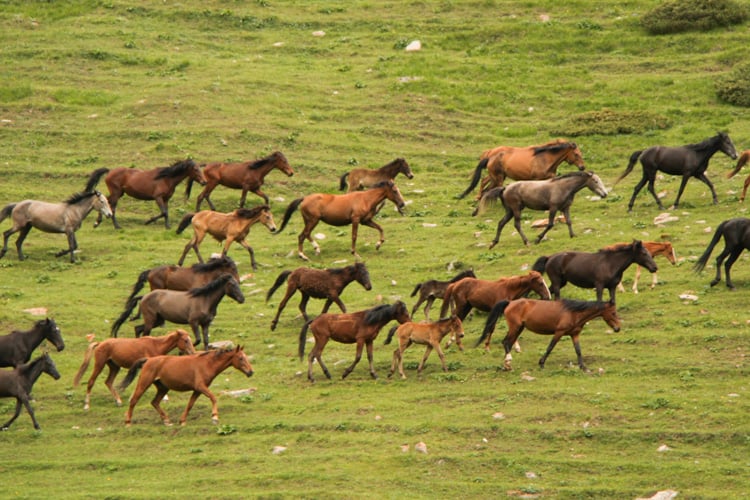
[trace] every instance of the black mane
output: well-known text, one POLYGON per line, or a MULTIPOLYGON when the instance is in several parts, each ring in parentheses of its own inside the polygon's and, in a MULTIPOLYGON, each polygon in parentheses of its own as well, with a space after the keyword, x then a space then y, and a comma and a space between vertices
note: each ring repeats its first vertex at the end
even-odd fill
POLYGON ((569 299, 562 299, 563 306, 566 310, 574 312, 578 312, 582 311, 596 307, 602 307, 607 303, 603 302, 593 301, 588 301, 569 299))
POLYGON ((236 265, 232 259, 227 256, 223 257, 210 259, 208 262, 202 263, 196 263, 190 267, 197 273, 206 273, 210 272, 227 267, 231 268, 236 274, 238 271, 236 265))
POLYGON ((576 147, 576 143, 566 142, 561 143, 549 144, 534 148, 534 155, 538 155, 545 152, 550 152, 554 153, 562 150, 573 149, 576 147))
POLYGON ((223 274, 206 285, 202 287, 190 289, 188 293, 190 297, 194 297, 211 294, 213 292, 224 286, 229 280, 234 278, 229 274, 223 274))
POLYGON ((92 191, 88 192, 83 192, 74 194, 69 197, 64 203, 68 205, 73 205, 81 202, 95 195, 97 192, 92 191))
POLYGON ((180 176, 185 174, 188 169, 195 167, 195 162, 191 159, 187 159, 178 161, 168 167, 162 167, 156 175, 155 179, 167 178, 171 178, 180 176))

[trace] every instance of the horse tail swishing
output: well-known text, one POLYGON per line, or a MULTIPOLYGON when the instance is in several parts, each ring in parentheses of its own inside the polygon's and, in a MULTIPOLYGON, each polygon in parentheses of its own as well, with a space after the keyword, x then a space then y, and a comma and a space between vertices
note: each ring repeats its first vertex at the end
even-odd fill
POLYGON ((196 215, 193 213, 186 213, 181 220, 176 231, 176 234, 180 234, 191 224, 193 216, 196 215))
POLYGON ((111 330, 111 337, 117 337, 118 331, 121 326, 136 307, 142 298, 142 296, 136 296, 129 300, 123 312, 113 324, 111 330))
POLYGON ((421 288, 423 283, 418 283, 415 287, 413 291, 410 296, 413 297, 418 293, 421 288))
POLYGON ((717 228, 707 248, 695 264, 694 269, 695 272, 699 272, 703 270, 715 246, 716 246, 723 235, 725 226, 729 220, 727 220, 720 223, 717 228))
POLYGON ((395 333, 400 325, 396 323, 389 331, 387 337, 384 342, 384 345, 389 345, 395 333))
POLYGON ((11 203, 13 204, 6 205, 0 212, 0 222, 1 222, 11 215, 12 212, 17 204, 18 203, 11 203))
POLYGON ((85 188, 85 192, 89 192, 93 190, 101 178, 103 176, 109 172, 109 168, 99 168, 91 173, 85 188))
POLYGON ((618 183, 632 171, 639 158, 643 151, 642 149, 631 154, 628 165, 625 171, 615 180, 614 185, 618 183))
POLYGON ((483 170, 486 168, 489 160, 489 158, 485 158, 480 161, 476 167, 469 186, 463 193, 459 194, 457 198, 462 199, 476 187, 480 182, 483 170))
POLYGON ((347 179, 349 175, 349 172, 345 172, 340 178, 340 185, 339 187, 340 191, 345 191, 347 188, 347 179))
POLYGON ((266 297, 266 302, 268 302, 272 296, 275 291, 284 283, 292 272, 289 270, 285 270, 278 276, 276 280, 272 286, 268 291, 266 297))
POLYGON ((134 299, 137 294, 143 287, 148 280, 148 277, 151 270, 146 270, 139 275, 137 280, 133 287, 132 291, 126 301, 126 305, 130 303, 134 299))
POLYGON ((305 198, 299 198, 292 201, 287 208, 284 214, 283 219, 281 225, 278 230, 275 234, 279 234, 286 226, 293 213, 297 210, 299 206, 305 198))
POLYGON ((503 314, 510 301, 504 300, 494 306, 490 312, 487 318, 484 329, 481 336, 476 345, 479 346, 486 339, 488 335, 491 335, 495 328, 496 322, 503 314))
POLYGON ((308 331, 309 326, 313 320, 308 320, 303 326, 300 332, 299 336, 299 340, 298 353, 300 358, 300 362, 304 360, 304 355, 306 339, 307 329, 308 331))
POLYGON ((121 392, 129 386, 135 378, 145 363, 149 358, 145 357, 135 362, 129 370, 125 378, 121 382, 118 387, 118 390, 121 392))
POLYGON ((74 386, 78 386, 83 375, 87 369, 90 363, 90 361, 95 349, 99 344, 98 342, 91 342, 88 347, 85 353, 83 362, 75 376, 74 375, 73 384, 74 386))
POLYGON ((541 256, 543 257, 539 257, 532 267, 532 270, 544 274, 547 262, 549 258, 548 256, 541 256))

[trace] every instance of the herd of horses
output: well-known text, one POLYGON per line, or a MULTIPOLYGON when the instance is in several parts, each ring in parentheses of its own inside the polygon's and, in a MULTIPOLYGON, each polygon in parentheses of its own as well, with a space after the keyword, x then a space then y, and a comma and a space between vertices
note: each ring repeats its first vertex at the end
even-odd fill
MULTIPOLYGON (((258 266, 247 237, 251 226, 260 221, 273 233, 282 232, 298 209, 305 225, 298 237, 298 256, 307 261, 302 245, 307 239, 319 255, 320 247, 310 234, 320 221, 332 226, 352 226, 351 254, 359 258, 355 245, 360 224, 379 231, 378 250, 385 240, 383 228, 373 219, 388 200, 402 213, 406 203, 394 180, 399 173, 411 179, 414 175, 405 159, 399 158, 378 169, 354 169, 339 178, 341 194, 315 193, 295 199, 287 207, 277 231, 266 195, 261 189, 266 175, 276 168, 288 176, 295 175, 285 156, 279 152, 251 162, 197 164, 192 158, 149 171, 132 168, 98 169, 90 174, 85 189, 59 204, 27 199, 0 209, 0 221, 10 216, 13 226, 5 232, 0 258, 6 255, 9 237, 19 232, 16 244, 19 260, 24 260, 22 245, 31 228, 67 235, 68 249, 57 252, 74 262, 78 244, 74 234, 90 211, 98 211, 96 226, 107 216, 119 230, 115 209, 124 194, 140 200, 154 200, 160 211, 145 224, 164 219, 165 228, 170 228, 168 204, 179 183, 187 178, 186 197, 195 181, 204 187, 197 200, 195 213, 187 213, 178 224, 178 234, 192 224, 193 234, 176 265, 160 266, 141 272, 111 332, 112 338, 90 344, 73 382, 78 385, 92 358, 96 361, 87 385, 84 408, 89 410, 92 387, 105 365, 110 369, 105 383, 119 406, 123 403, 113 381, 121 368, 129 369, 120 391, 141 374, 128 408, 126 423, 130 425, 134 407, 148 386, 155 385, 157 392, 151 403, 166 425, 171 423, 159 403, 169 390, 193 391, 180 422, 183 426, 196 399, 202 394, 212 401, 212 421, 219 421, 216 399, 209 389, 212 380, 231 366, 250 377, 254 371, 242 347, 210 350, 209 328, 216 315, 219 302, 226 296, 244 303, 236 263, 226 254, 234 240, 248 251, 253 270, 258 266), (210 196, 218 185, 242 191, 238 209, 228 213, 217 212, 210 196), (198 248, 207 234, 224 243, 221 255, 205 262, 198 248), (182 328, 162 337, 150 337, 151 331, 167 322, 190 326, 194 339, 182 328), (118 330, 138 308, 132 319, 142 318, 143 324, 135 326, 135 338, 117 338, 118 330), (248 191, 263 199, 263 205, 245 209, 248 191), (189 267, 182 266, 191 248, 200 262, 189 267), (106 196, 94 188, 103 176, 109 192, 106 196), (197 354, 194 347, 202 342, 205 351, 197 354), (147 282, 152 290, 139 296, 147 282), (199 210, 204 199, 211 210, 199 210), (167 354, 176 348, 182 356, 167 354)), ((441 344, 446 336, 463 350, 463 322, 473 308, 489 313, 480 340, 488 351, 496 321, 504 316, 509 328, 502 342, 505 352, 504 369, 511 370, 512 349, 520 350, 517 340, 524 328, 553 338, 539 362, 540 368, 563 335, 572 339, 579 367, 585 369, 578 338, 585 324, 598 316, 617 332, 620 327, 615 296, 625 270, 632 265, 643 266, 653 274, 652 289, 656 282, 655 256, 662 255, 675 264, 674 250, 669 242, 632 241, 589 252, 566 251, 539 258, 527 275, 480 280, 470 269, 447 281, 429 280, 417 285, 411 295, 420 294, 410 313, 403 301, 348 313, 340 295, 353 280, 369 291, 372 287, 365 263, 323 270, 304 267, 281 273, 267 293, 266 300, 286 281, 287 290, 269 327, 274 331, 284 307, 298 289, 302 297, 299 305, 304 321, 299 334, 299 356, 303 360, 309 331, 315 342, 308 356, 308 378, 312 383, 315 360, 328 378, 332 377, 321 356, 328 340, 357 345, 354 362, 343 371, 343 379, 352 372, 366 349, 371 377, 377 377, 373 364, 373 342, 384 325, 395 320, 385 343, 397 336, 399 345, 394 352, 389 378, 397 368, 404 379, 403 351, 414 343, 427 346, 416 372, 421 373, 432 350, 437 351, 444 371, 448 370, 441 344), (561 299, 561 290, 567 283, 596 290, 596 302, 561 299), (326 299, 321 313, 311 320, 305 309, 310 298, 326 299), (443 300, 439 320, 429 321, 430 308, 436 299, 443 300), (413 321, 413 317, 424 302, 425 322, 413 321), (327 312, 335 302, 341 313, 327 312), (539 299, 527 298, 533 291, 539 299)), ((505 209, 490 247, 497 245, 501 231, 511 218, 525 245, 529 244, 519 222, 522 209, 549 210, 549 221, 535 241, 541 243, 561 211, 573 238, 570 210, 577 192, 586 187, 601 199, 608 195, 600 178, 586 168, 578 145, 561 138, 550 143, 520 148, 503 146, 484 151, 462 199, 480 184, 476 213, 499 200, 505 209), (558 176, 557 169, 565 161, 580 170, 558 176), (503 186, 507 177, 517 182, 503 186)), ((629 174, 639 160, 644 170, 627 207, 631 211, 639 191, 646 185, 660 208, 664 207, 653 189, 657 172, 683 176, 673 207, 678 205, 688 179, 695 177, 708 185, 717 204, 715 189, 705 174, 710 159, 718 150, 739 162, 729 177, 737 173, 750 157, 750 149, 739 156, 726 132, 697 143, 678 147, 655 146, 632 154, 628 166, 616 183, 629 174)), ((31 387, 42 373, 60 377, 48 352, 31 362, 31 353, 45 338, 60 351, 65 346, 54 319, 37 322, 33 329, 0 336, 0 365, 13 369, 0 371, 0 397, 16 397, 16 413, 2 428, 8 428, 25 406, 36 429, 40 428, 29 402, 31 387)), ((750 247, 750 219, 731 219, 720 224, 709 246, 694 267, 700 272, 722 237, 727 245, 717 258, 714 285, 720 281, 723 263, 728 287, 734 289, 729 270, 743 250, 750 247)), ((741 198, 750 184, 749 176, 741 198)))

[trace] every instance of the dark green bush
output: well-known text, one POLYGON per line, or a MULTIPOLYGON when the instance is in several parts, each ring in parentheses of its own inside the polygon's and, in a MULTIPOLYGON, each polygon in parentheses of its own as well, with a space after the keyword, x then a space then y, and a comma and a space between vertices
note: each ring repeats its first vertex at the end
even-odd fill
POLYGON ((719 79, 716 83, 716 87, 717 93, 720 99, 728 103, 739 106, 750 107, 750 63, 736 66, 731 73, 723 78, 719 79))
POLYGON ((705 31, 720 27, 724 27, 744 22, 748 16, 747 8, 732 0, 671 0, 663 3, 644 15, 641 21, 642 26, 651 34, 662 34, 677 33, 689 31, 705 31))
POLYGON ((649 130, 670 128, 671 123, 667 118, 656 114, 639 111, 625 112, 619 112, 605 109, 603 110, 584 113, 571 118, 568 122, 562 124, 556 129, 550 131, 552 135, 557 135, 571 137, 587 135, 607 135, 644 133, 649 130))

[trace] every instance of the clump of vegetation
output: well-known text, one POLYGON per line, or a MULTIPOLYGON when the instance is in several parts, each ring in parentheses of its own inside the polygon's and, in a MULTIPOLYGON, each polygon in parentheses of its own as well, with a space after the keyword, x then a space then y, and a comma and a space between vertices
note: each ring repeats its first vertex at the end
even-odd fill
POLYGON ((620 112, 605 109, 598 111, 587 112, 573 117, 567 122, 562 124, 557 129, 549 131, 554 135, 566 136, 601 135, 632 134, 638 134, 657 129, 666 129, 672 126, 669 119, 661 115, 640 111, 620 112))
POLYGON ((744 64, 738 66, 729 74, 716 82, 716 90, 719 98, 728 103, 739 106, 750 107, 750 64, 744 64))
POLYGON ((641 20, 642 26, 651 34, 660 34, 679 33, 689 31, 707 31, 715 28, 744 23, 748 16, 747 9, 733 0, 672 0, 663 3, 646 14, 641 20))

